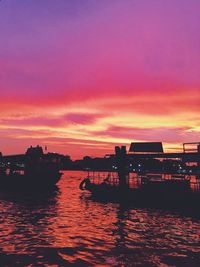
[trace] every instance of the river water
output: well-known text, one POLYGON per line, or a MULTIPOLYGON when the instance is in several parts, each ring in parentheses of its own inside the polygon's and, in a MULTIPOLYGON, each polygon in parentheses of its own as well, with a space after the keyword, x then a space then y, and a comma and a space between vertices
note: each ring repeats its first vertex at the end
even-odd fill
POLYGON ((118 203, 101 203, 90 199, 89 194, 79 190, 79 183, 85 176, 84 172, 66 171, 58 184, 58 189, 48 193, 31 192, 17 193, 0 192, 0 266, 98 266, 178 266, 185 267, 200 266, 200 218, 195 215, 182 214, 177 211, 172 211, 122 206, 118 203))

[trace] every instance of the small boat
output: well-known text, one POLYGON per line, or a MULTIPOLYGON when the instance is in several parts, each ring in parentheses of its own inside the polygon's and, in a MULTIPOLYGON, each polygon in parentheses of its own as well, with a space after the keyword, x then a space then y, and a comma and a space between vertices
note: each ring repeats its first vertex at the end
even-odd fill
POLYGON ((90 176, 86 177, 80 184, 80 189, 89 191, 92 195, 93 198, 103 201, 125 202, 131 204, 135 204, 145 206, 149 205, 154 207, 161 206, 185 208, 190 209, 199 208, 200 198, 200 183, 197 177, 192 176, 188 175, 172 174, 146 174, 140 175, 136 174, 132 177, 128 176, 126 179, 127 183, 123 186, 120 185, 120 180, 117 176, 113 177, 110 173, 107 178, 101 179, 98 174, 98 180, 94 177, 90 176))
POLYGON ((23 157, 24 161, 23 167, 16 163, 8 162, 3 159, 4 162, 1 163, 0 172, 0 189, 12 189, 16 190, 37 189, 37 190, 42 189, 47 189, 57 184, 60 179, 62 175, 59 169, 59 159, 56 154, 52 153, 44 154, 41 147, 37 146, 38 147, 32 147, 28 148, 26 153, 23 157))

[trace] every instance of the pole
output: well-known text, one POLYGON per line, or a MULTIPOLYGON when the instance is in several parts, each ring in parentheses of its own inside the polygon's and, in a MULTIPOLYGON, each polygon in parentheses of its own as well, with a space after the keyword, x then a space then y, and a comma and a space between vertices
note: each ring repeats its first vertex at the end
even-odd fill
POLYGON ((123 189, 127 188, 127 183, 126 179, 128 172, 126 167, 127 165, 127 158, 126 147, 124 146, 121 147, 117 146, 115 148, 116 161, 117 169, 119 180, 119 185, 121 189, 123 189))

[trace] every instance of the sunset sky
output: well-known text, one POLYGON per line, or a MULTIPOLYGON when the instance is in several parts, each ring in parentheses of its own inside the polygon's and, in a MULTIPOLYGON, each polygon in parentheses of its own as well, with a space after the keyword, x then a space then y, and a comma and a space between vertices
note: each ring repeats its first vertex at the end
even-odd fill
POLYGON ((38 145, 47 146, 48 150, 71 155, 72 159, 80 158, 85 155, 96 156, 102 156, 113 151, 115 145, 124 144, 129 145, 131 141, 163 141, 167 152, 181 147, 182 142, 189 142, 200 141, 200 0, 39 0, 1 0, 0 5, 0 151, 5 154, 23 153, 29 145, 38 145))

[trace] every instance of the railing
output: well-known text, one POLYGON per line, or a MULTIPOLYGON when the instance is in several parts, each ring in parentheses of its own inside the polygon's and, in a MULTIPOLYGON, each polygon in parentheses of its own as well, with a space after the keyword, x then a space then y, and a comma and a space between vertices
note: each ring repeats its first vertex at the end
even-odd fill
POLYGON ((91 182, 96 184, 100 184, 107 181, 110 184, 114 186, 117 186, 119 183, 118 175, 115 173, 110 172, 108 173, 103 172, 101 173, 102 172, 95 173, 97 172, 92 172, 92 174, 88 174, 88 178, 89 177, 91 182))

